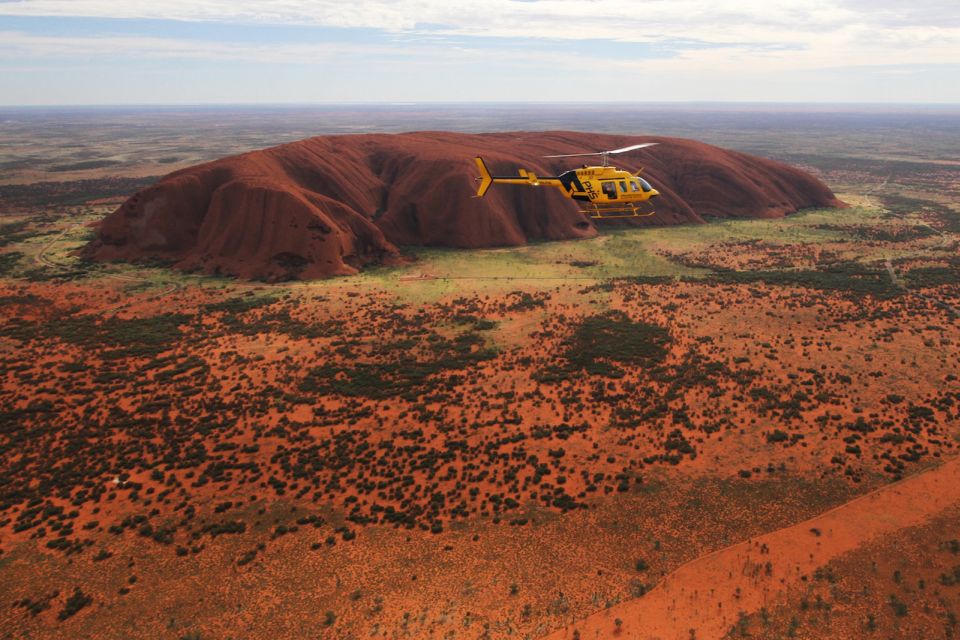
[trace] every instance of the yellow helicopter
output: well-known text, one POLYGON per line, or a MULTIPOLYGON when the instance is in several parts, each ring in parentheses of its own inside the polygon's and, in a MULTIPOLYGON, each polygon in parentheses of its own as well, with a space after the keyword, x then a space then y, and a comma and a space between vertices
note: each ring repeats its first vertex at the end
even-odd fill
POLYGON ((481 175, 477 179, 480 183, 476 197, 483 197, 493 183, 539 186, 544 185, 557 187, 565 196, 581 203, 581 212, 594 219, 625 218, 651 216, 655 211, 642 211, 640 206, 660 194, 647 181, 640 177, 640 170, 635 174, 609 166, 609 156, 652 146, 659 143, 644 143, 613 150, 589 153, 550 155, 543 157, 550 158, 559 158, 593 156, 602 156, 602 166, 589 166, 567 171, 557 176, 539 176, 525 169, 519 169, 519 176, 492 176, 480 156, 474 158, 481 175))

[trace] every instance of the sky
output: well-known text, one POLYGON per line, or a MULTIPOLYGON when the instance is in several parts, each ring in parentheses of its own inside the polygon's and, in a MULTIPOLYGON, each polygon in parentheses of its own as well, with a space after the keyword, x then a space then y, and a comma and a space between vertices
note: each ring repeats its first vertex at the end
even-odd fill
POLYGON ((960 4, 955 0, 409 0, 0 0, 0 105, 379 103, 404 102, 635 102, 654 101, 960 103, 960 4))

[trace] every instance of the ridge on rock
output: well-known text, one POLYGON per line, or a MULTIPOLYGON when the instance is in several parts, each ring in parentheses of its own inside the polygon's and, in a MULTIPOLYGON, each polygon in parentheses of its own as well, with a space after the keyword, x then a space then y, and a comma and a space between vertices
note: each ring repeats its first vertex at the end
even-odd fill
POLYGON ((617 158, 616 166, 631 170, 643 168, 645 177, 661 192, 654 217, 622 220, 620 224, 663 225, 704 222, 704 217, 780 217, 806 207, 841 206, 827 186, 806 172, 788 165, 686 139, 561 132, 470 134, 443 132, 323 136, 230 157, 174 172, 134 195, 100 223, 96 238, 82 250, 83 256, 102 261, 165 260, 180 268, 271 281, 314 278, 353 273, 370 263, 394 264, 400 260, 398 245, 419 245, 473 248, 524 244, 531 240, 557 240, 593 237, 598 232, 592 221, 579 212, 577 204, 553 189, 537 189, 521 186, 496 186, 482 199, 473 198, 476 186, 473 156, 482 155, 495 173, 513 174, 520 166, 548 176, 572 167, 570 162, 546 159, 542 156, 621 147, 645 140, 660 145, 617 158))

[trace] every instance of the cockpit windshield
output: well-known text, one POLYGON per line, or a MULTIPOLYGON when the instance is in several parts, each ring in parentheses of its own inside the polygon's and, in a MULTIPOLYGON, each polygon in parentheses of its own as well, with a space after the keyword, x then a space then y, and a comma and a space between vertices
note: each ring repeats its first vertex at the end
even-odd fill
POLYGON ((644 192, 649 192, 652 190, 652 186, 645 180, 642 178, 638 178, 639 181, 644 192))

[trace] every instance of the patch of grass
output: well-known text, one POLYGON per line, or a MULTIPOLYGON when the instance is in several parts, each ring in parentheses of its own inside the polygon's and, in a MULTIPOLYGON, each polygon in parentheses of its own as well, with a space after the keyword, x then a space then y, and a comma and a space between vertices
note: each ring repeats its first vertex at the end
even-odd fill
POLYGON ((554 382, 567 379, 581 372, 612 378, 622 377, 625 373, 619 365, 637 366, 662 361, 666 355, 670 337, 668 330, 664 327, 630 319, 625 313, 612 311, 604 314, 585 317, 576 327, 571 336, 562 342, 563 352, 558 363, 536 373, 536 378, 542 382, 554 382))
POLYGON ((205 305, 203 310, 209 313, 223 312, 233 314, 239 314, 268 306, 276 302, 277 298, 272 296, 250 296, 231 298, 218 302, 205 305))
POLYGON ((13 274, 20 261, 25 256, 21 252, 14 251, 6 253, 0 254, 0 276, 8 276, 13 274))
POLYGON ((837 231, 845 234, 856 240, 862 240, 888 242, 906 242, 937 235, 936 231, 930 227, 918 225, 910 226, 889 226, 824 224, 817 227, 837 231))
POLYGON ((874 268, 855 262, 839 262, 814 270, 716 271, 709 279, 715 282, 733 284, 748 284, 762 282, 770 285, 791 286, 799 286, 824 291, 848 292, 858 294, 868 294, 878 297, 888 297, 897 295, 899 291, 891 282, 885 270, 881 268, 874 268))
POLYGON ((916 287, 934 287, 942 285, 953 285, 960 284, 960 258, 953 258, 949 260, 947 265, 941 266, 917 267, 905 273, 904 278, 909 285, 916 287))
POLYGON ((224 311, 230 308, 237 309, 226 313, 219 319, 229 331, 243 335, 252 336, 262 333, 283 333, 295 339, 315 339, 336 335, 340 328, 334 323, 329 322, 317 323, 306 323, 294 317, 287 308, 272 310, 264 308, 275 300, 268 298, 259 298, 256 302, 252 301, 248 304, 238 301, 230 301, 217 308, 224 311), (265 310, 258 315, 246 317, 242 314, 259 309, 265 310))
POLYGON ((713 220, 707 224, 652 228, 641 230, 663 245, 675 251, 679 251, 719 243, 758 241, 774 244, 822 243, 826 241, 842 240, 846 237, 836 229, 824 229, 823 224, 862 224, 876 220, 883 214, 878 210, 859 208, 843 209, 809 209, 779 219, 737 219, 713 220))
POLYGON ((517 288, 519 281, 528 290, 553 288, 567 280, 580 280, 587 284, 591 281, 613 278, 650 277, 669 279, 679 276, 696 276, 703 271, 684 266, 657 254, 653 246, 665 228, 652 229, 603 229, 600 236, 590 239, 538 243, 520 247, 467 251, 457 249, 407 248, 416 262, 400 269, 383 267, 367 269, 357 276, 322 283, 311 283, 311 286, 336 287, 348 282, 351 288, 370 286, 385 289, 411 302, 428 302, 459 293, 467 283, 472 291, 499 293, 517 288), (429 279, 400 280, 416 274, 428 275, 429 279))
POLYGON ((0 247, 20 242, 27 239, 34 234, 25 230, 30 226, 30 219, 24 219, 11 222, 0 224, 0 247))
POLYGON ((50 334, 70 343, 92 350, 102 352, 105 346, 116 348, 111 354, 126 357, 154 357, 161 352, 166 350, 179 340, 181 336, 180 325, 188 323, 192 319, 189 315, 169 313, 145 318, 123 319, 114 316, 98 320, 91 316, 74 315, 63 318, 48 325, 47 330, 50 334))
MULTIPOLYGON (((495 356, 494 351, 484 347, 485 339, 477 333, 464 333, 451 340, 434 335, 430 343, 430 357, 422 360, 401 359, 382 363, 359 363, 347 366, 327 364, 311 369, 300 385, 300 391, 307 393, 333 394, 378 399, 393 397, 403 397, 412 401, 426 391, 445 373, 459 371, 495 356)), ((400 348, 384 347, 383 352, 402 354, 409 352, 409 344, 400 348)))
POLYGON ((66 599, 64 609, 59 612, 58 616, 58 620, 63 621, 71 617, 84 608, 90 605, 93 601, 92 597, 82 592, 80 588, 75 588, 73 594, 66 599))

